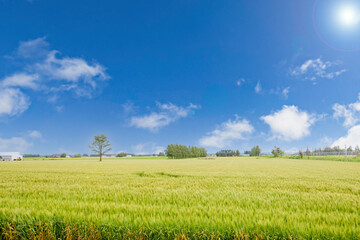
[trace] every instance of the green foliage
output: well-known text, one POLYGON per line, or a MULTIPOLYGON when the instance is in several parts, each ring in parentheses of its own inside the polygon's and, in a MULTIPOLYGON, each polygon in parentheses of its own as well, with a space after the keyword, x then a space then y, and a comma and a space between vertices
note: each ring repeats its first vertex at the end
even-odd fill
POLYGON ((259 146, 257 145, 258 146, 254 146, 251 150, 249 154, 251 155, 249 156, 260 156, 261 152, 261 150, 259 146))
POLYGON ((115 156, 118 157, 125 157, 128 155, 124 152, 120 152, 122 153, 119 153, 115 156))
POLYGON ((112 148, 110 148, 110 144, 107 138, 104 134, 99 135, 95 136, 94 135, 94 139, 92 143, 89 147, 91 150, 92 151, 99 154, 100 158, 100 163, 102 160, 102 155, 112 150, 112 148))
POLYGON ((66 153, 62 153, 60 156, 62 158, 64 158, 68 155, 66 153))
POLYGON ((320 153, 324 152, 329 153, 338 153, 345 154, 346 150, 347 150, 348 153, 352 153, 359 154, 360 152, 360 148, 357 144, 354 149, 350 145, 347 149, 343 148, 343 149, 338 146, 330 147, 325 147, 324 149, 318 148, 314 150, 314 153, 320 153))
POLYGON ((158 156, 165 156, 165 153, 163 152, 159 152, 158 156))
POLYGON ((284 151, 283 151, 278 147, 276 145, 272 151, 273 156, 276 157, 280 157, 284 155, 284 151))
POLYGON ((360 163, 279 159, 272 158, 260 159, 240 158, 216 159, 209 161, 198 159, 189 159, 173 161, 164 159, 156 160, 145 159, 134 161, 130 159, 105 161, 101 166, 92 158, 79 160, 66 161, 46 160, 15 162, 0 162, 0 239, 360 239, 359 216, 360 208, 359 175, 360 163))
POLYGON ((166 149, 165 152, 169 159, 170 158, 176 159, 191 158, 205 157, 207 156, 207 152, 204 148, 200 148, 193 146, 188 146, 176 144, 169 144, 166 149))
POLYGON ((77 158, 81 158, 81 154, 76 154, 72 157, 77 158))

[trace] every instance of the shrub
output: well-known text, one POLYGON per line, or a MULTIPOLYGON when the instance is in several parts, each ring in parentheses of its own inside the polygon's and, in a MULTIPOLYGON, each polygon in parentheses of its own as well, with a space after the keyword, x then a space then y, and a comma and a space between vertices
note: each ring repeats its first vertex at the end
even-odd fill
POLYGON ((118 157, 125 157, 127 154, 123 152, 119 153, 115 156, 118 157))

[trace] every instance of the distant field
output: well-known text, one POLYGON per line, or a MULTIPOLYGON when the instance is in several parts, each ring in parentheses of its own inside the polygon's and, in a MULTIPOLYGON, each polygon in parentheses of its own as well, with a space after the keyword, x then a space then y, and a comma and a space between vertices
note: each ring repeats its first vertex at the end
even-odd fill
POLYGON ((45 239, 126 239, 184 239, 189 238, 206 239, 213 238, 232 239, 255 238, 288 239, 293 238, 312 239, 360 239, 360 164, 355 162, 315 161, 288 159, 259 158, 240 158, 219 158, 207 160, 194 159, 180 160, 154 159, 106 159, 101 163, 95 159, 69 160, 45 160, 41 161, 29 160, 18 162, 0 162, 0 235, 4 239, 30 238, 45 239))

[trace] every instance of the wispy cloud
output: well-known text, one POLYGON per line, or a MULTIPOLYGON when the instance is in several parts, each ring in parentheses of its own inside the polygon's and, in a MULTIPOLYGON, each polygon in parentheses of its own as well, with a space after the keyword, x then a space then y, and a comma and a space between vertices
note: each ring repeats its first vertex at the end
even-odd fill
POLYGON ((49 44, 44 37, 39 39, 21 42, 16 52, 10 59, 22 59, 23 66, 14 73, 0 80, 0 87, 2 87, 2 94, 8 96, 5 98, 10 104, 1 104, 0 113, 11 115, 21 113, 26 110, 29 104, 29 98, 24 95, 23 90, 26 89, 41 91, 49 96, 52 101, 56 101, 59 93, 72 91, 77 96, 81 97, 85 96, 90 98, 96 88, 98 82, 109 78, 103 66, 97 63, 90 64, 82 58, 66 57, 61 56, 60 52, 56 50, 49 50, 49 44))
POLYGON ((8 138, 1 138, 0 136, 0 151, 7 152, 11 152, 16 151, 24 153, 26 151, 32 146, 34 145, 34 141, 38 140, 42 138, 42 134, 38 131, 34 130, 30 131, 29 131, 21 136, 14 137, 8 138))
POLYGON ((322 79, 332 79, 342 74, 348 70, 346 69, 336 69, 335 71, 334 67, 340 65, 340 62, 323 61, 320 57, 316 59, 311 59, 307 60, 302 64, 299 66, 292 68, 290 68, 290 75, 295 76, 301 77, 306 80, 317 81, 315 80, 322 79))
POLYGON ((286 98, 287 100, 290 89, 290 87, 285 87, 287 88, 284 88, 281 92, 284 97, 285 98, 286 98))
POLYGON ((13 116, 21 114, 28 109, 30 105, 30 101, 29 98, 18 89, 10 88, 0 89, 0 116, 8 115, 9 116, 13 116))
POLYGON ((261 92, 262 88, 259 80, 257 83, 257 84, 254 89, 256 93, 260 94, 259 93, 261 92))
POLYGON ((358 100, 352 103, 345 105, 347 104, 341 104, 337 103, 333 105, 333 111, 334 109, 333 117, 337 119, 341 118, 345 118, 344 119, 343 125, 346 127, 351 127, 358 123, 359 122, 360 114, 360 95, 359 93, 358 100))
POLYGON ((126 115, 134 113, 137 108, 133 102, 129 100, 123 104, 122 105, 123 110, 126 115))
POLYGON ((281 88, 279 87, 275 89, 271 89, 267 91, 269 94, 273 94, 281 96, 286 99, 288 98, 290 90, 290 87, 281 88))
POLYGON ((240 86, 247 81, 243 78, 240 78, 240 79, 236 81, 236 85, 239 86, 240 86))
POLYGON ((140 143, 133 146, 132 147, 133 153, 141 155, 150 154, 157 154, 161 152, 164 152, 165 148, 165 147, 157 145, 157 144, 152 142, 148 142, 146 143, 140 143))
POLYGON ((199 141, 200 145, 206 147, 212 147, 219 148, 224 147, 232 143, 232 141, 245 139, 245 135, 246 136, 254 131, 253 126, 247 120, 243 119, 239 119, 237 116, 235 120, 230 119, 223 123, 218 127, 214 130, 203 137, 199 141))
POLYGON ((35 90, 39 89, 39 84, 37 81, 39 80, 39 76, 36 74, 19 73, 15 73, 15 74, 6 77, 0 82, 0 86, 5 87, 3 88, 12 87, 16 87, 29 88, 35 90))
POLYGON ((194 109, 198 109, 201 107, 190 103, 189 106, 185 107, 178 106, 171 103, 163 104, 157 103, 157 107, 159 110, 143 116, 132 117, 130 122, 131 126, 133 126, 137 128, 141 128, 149 130, 154 132, 165 126, 169 125, 171 123, 176 121, 181 118, 186 118, 194 109))
POLYGON ((0 138, 0 151, 14 151, 23 152, 27 150, 31 145, 32 147, 32 143, 31 143, 26 139, 22 137, 11 137, 13 138, 3 139, 5 138, 0 138))
POLYGON ((28 131, 28 136, 32 138, 39 139, 43 138, 42 137, 42 135, 39 131, 35 130, 31 130, 33 131, 28 131))

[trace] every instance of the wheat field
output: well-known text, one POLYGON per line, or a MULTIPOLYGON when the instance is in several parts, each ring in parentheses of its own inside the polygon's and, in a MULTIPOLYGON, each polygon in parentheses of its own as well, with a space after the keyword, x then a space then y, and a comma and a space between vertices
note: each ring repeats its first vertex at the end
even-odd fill
POLYGON ((287 159, 237 157, 232 158, 171 160, 163 159, 105 159, 102 163, 92 158, 77 160, 33 160, 18 162, 0 162, 0 237, 6 239, 140 239, 287 239, 360 239, 360 164, 355 162, 316 161, 287 159))

